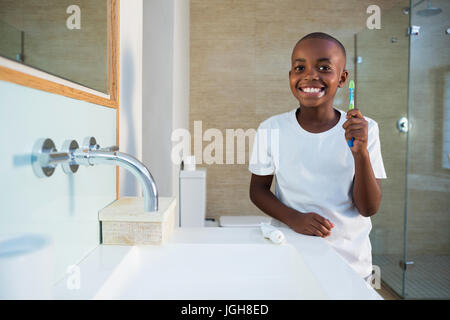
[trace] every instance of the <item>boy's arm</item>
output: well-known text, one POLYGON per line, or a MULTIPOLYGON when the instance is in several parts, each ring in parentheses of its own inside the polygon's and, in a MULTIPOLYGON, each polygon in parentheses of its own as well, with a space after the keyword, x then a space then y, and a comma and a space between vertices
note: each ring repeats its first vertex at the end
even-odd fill
POLYGON ((347 121, 342 125, 345 130, 345 138, 347 141, 353 138, 355 138, 351 151, 354 158, 355 168, 355 177, 354 177, 352 194, 355 205, 362 216, 369 217, 373 215, 378 211, 381 200, 381 183, 375 177, 370 160, 370 156, 367 149, 368 139, 368 123, 364 118, 359 109, 356 108, 347 112, 347 121))
POLYGON ((328 220, 316 213, 311 212, 302 214, 295 210, 285 205, 272 193, 270 189, 274 175, 261 176, 252 174, 250 185, 250 199, 257 207, 270 216, 284 223, 290 227, 296 232, 308 235, 313 235, 323 237, 329 236, 334 225, 328 220))
POLYGON ((285 205, 272 193, 270 189, 273 179, 273 175, 261 176, 252 174, 250 185, 250 199, 257 207, 270 216, 288 225, 289 225, 289 220, 291 216, 295 210, 285 205))
POLYGON ((353 185, 353 200, 361 215, 365 217, 369 217, 373 215, 378 211, 381 200, 382 193, 381 190, 381 183, 380 179, 376 179, 373 172, 368 151, 360 155, 354 155, 355 167, 355 175, 353 185))

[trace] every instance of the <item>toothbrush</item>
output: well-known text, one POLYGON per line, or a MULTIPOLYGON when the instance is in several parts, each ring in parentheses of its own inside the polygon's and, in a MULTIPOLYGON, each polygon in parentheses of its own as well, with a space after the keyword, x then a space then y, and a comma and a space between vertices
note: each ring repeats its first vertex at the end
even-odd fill
MULTIPOLYGON (((353 80, 350 80, 349 87, 350 98, 349 99, 349 110, 353 110, 354 108, 354 91, 355 85, 353 80)), ((353 136, 351 140, 348 140, 348 143, 349 147, 353 147, 354 138, 353 136)))

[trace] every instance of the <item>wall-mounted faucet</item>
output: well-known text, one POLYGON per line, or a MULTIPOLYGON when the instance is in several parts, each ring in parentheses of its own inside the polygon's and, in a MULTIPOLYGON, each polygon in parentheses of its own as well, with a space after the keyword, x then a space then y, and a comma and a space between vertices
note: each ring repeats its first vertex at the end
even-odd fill
POLYGON ((41 139, 37 141, 33 149, 32 162, 34 172, 39 177, 50 177, 53 173, 58 164, 62 164, 64 172, 68 174, 74 174, 78 169, 79 165, 90 166, 97 164, 107 164, 120 166, 128 170, 138 179, 142 186, 144 197, 144 211, 149 212, 154 212, 158 211, 158 192, 156 184, 151 174, 144 164, 135 158, 125 153, 118 152, 119 148, 116 146, 105 148, 100 148, 94 137, 90 137, 85 140, 84 146, 80 149, 76 140, 69 140, 64 143, 63 147, 64 151, 60 152, 57 151, 53 142, 51 139, 41 139))

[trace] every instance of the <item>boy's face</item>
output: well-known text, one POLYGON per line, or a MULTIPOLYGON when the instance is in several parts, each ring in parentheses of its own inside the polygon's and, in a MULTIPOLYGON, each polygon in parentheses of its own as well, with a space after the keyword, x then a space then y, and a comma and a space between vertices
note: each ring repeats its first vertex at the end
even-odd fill
POLYGON ((316 39, 312 38, 301 41, 294 49, 292 56, 292 66, 289 72, 290 84, 291 91, 300 102, 301 106, 310 107, 316 107, 329 104, 333 107, 333 100, 338 87, 342 87, 347 79, 348 73, 345 69, 345 58, 343 53, 339 46, 334 42, 326 39, 316 39))

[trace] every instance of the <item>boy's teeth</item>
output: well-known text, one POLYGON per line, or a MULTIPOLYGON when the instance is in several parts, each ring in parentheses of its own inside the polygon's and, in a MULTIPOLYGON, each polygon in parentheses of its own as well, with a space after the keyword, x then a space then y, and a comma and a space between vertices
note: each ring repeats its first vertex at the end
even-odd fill
POLYGON ((314 95, 318 98, 320 98, 324 96, 325 92, 323 89, 323 88, 303 87, 305 88, 300 88, 300 90, 306 93, 315 93, 318 95, 314 95))
POLYGON ((302 90, 305 92, 313 92, 317 93, 321 91, 321 89, 319 88, 303 88, 302 90))

